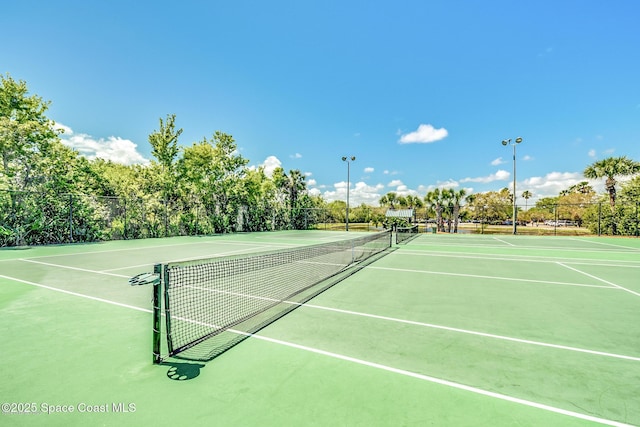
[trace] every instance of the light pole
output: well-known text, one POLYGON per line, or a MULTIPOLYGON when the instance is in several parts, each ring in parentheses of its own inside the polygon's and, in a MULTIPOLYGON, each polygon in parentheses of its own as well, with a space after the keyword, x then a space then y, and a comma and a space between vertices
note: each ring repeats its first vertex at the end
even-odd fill
POLYGON ((349 231, 349 201, 350 179, 350 162, 356 160, 356 156, 351 156, 349 157, 343 156, 341 160, 347 162, 348 167, 347 184, 347 194, 346 215, 346 231, 349 231))
POLYGON ((516 192, 516 145, 522 142, 524 140, 520 137, 517 137, 513 143, 510 139, 502 141, 502 145, 505 146, 509 145, 513 145, 513 215, 512 219, 513 227, 513 235, 517 234, 517 227, 516 223, 517 219, 516 192))

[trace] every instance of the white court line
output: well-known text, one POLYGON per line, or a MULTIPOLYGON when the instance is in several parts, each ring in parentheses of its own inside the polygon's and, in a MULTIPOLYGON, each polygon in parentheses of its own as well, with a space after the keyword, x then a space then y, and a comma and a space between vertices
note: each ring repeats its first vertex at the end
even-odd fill
POLYGON ((492 334, 482 332, 450 327, 415 321, 341 309, 305 303, 277 299, 273 298, 213 289, 190 285, 186 285, 185 287, 213 293, 223 294, 272 302, 276 302, 303 307, 369 318, 429 328, 436 329, 488 338, 544 347, 608 357, 640 362, 640 357, 637 357, 599 351, 542 342, 492 334))
POLYGON ((135 310, 150 313, 153 311, 151 310, 138 307, 101 298, 88 295, 66 290, 45 285, 12 277, 3 275, 0 274, 0 278, 3 278, 8 280, 26 284, 46 289, 53 291, 87 299, 101 302, 117 306, 135 310))
MULTIPOLYGON (((115 271, 132 268, 152 267, 155 264, 145 264, 102 270, 92 270, 69 266, 44 262, 42 261, 36 261, 37 258, 46 258, 45 257, 21 258, 16 260, 19 261, 27 262, 60 268, 99 274, 108 275, 116 277, 131 277, 113 273, 108 273, 111 271, 115 271)), ((248 248, 208 255, 198 258, 190 258, 182 260, 172 260, 171 262, 189 261, 195 259, 208 259, 247 252, 252 253, 250 252, 256 249, 255 247, 252 248, 248 248)), ((257 254, 261 252, 254 252, 257 254)), ((60 254, 55 256, 61 256, 60 254)), ((168 260, 163 262, 169 262, 168 260)))
MULTIPOLYGON (((275 242, 271 243, 265 242, 238 242, 227 240, 217 240, 187 242, 167 245, 156 245, 136 247, 127 248, 111 249, 102 250, 87 252, 83 251, 77 252, 69 252, 47 255, 36 255, 32 257, 28 257, 28 259, 53 258, 57 257, 95 255, 118 252, 154 250, 169 250, 175 247, 193 245, 206 245, 217 244, 238 245, 245 246, 250 245, 265 246, 269 247, 273 246, 284 247, 289 247, 306 246, 303 244, 294 243, 290 244, 284 244, 275 242)), ((8 259, 1 259, 0 262, 15 261, 15 257, 8 259)))
POLYGON ((501 239, 497 238, 498 237, 493 237, 494 240, 498 241, 511 246, 516 246, 516 245, 501 239))
POLYGON ((564 282, 547 281, 531 279, 515 278, 491 276, 445 272, 440 272, 424 270, 417 270, 398 268, 385 267, 367 266, 366 269, 394 271, 427 274, 473 278, 510 281, 533 283, 551 284, 568 286, 589 287, 595 288, 616 289, 611 286, 606 286, 585 284, 564 282))
POLYGON ((612 286, 613 287, 630 293, 637 296, 640 296, 640 293, 636 292, 613 283, 606 280, 590 274, 577 269, 566 265, 560 262, 556 263, 566 268, 597 280, 612 286))
MULTIPOLYGON (((523 399, 489 391, 413 372, 359 359, 344 355, 263 336, 230 329, 227 330, 231 332, 268 342, 341 360, 421 380, 473 393, 554 413, 616 427, 633 427, 632 425, 579 413, 523 399)), ((0 274, 2 278, 71 295, 139 311, 150 313, 151 310, 120 303, 56 288, 6 276, 0 274)))
MULTIPOLYGON (((579 413, 527 400, 493 392, 470 386, 417 373, 372 362, 315 348, 305 346, 260 335, 243 334, 248 336, 269 342, 329 357, 405 376, 465 391, 501 400, 576 418, 616 427, 633 427, 632 425, 610 420, 579 413)), ((231 331, 238 333, 241 331, 231 331)))
POLYGON ((116 277, 125 278, 129 278, 130 276, 100 271, 92 270, 76 267, 67 266, 49 263, 44 262, 40 261, 36 261, 32 259, 18 259, 18 261, 26 262, 54 267, 59 268, 85 272, 96 274, 106 275, 116 277))
MULTIPOLYGON (((454 253, 435 251, 420 251, 404 250, 394 255, 405 256, 414 256, 437 257, 458 258, 520 262, 557 263, 557 257, 529 255, 519 255, 515 254, 507 256, 495 254, 479 254, 466 252, 454 253)), ((562 262, 573 264, 596 265, 603 266, 629 268, 640 268, 640 262, 636 261, 618 260, 613 262, 617 264, 606 263, 593 259, 571 258, 564 258, 562 262), (629 262, 632 265, 624 265, 629 262)))
POLYGON ((587 241, 587 242, 599 245, 610 246, 618 248, 623 248, 627 249, 631 251, 640 251, 640 248, 635 248, 627 246, 622 245, 618 245, 610 243, 601 242, 590 240, 581 240, 573 238, 568 238, 568 240, 574 241, 578 241, 582 242, 587 241))
MULTIPOLYGON (((516 246, 515 250, 547 250, 561 252, 568 252, 591 253, 600 254, 604 253, 609 254, 625 254, 636 253, 635 248, 629 248, 629 250, 623 251, 604 250, 576 248, 564 248, 545 246, 516 246)), ((474 249, 478 248, 487 249, 487 248, 494 249, 505 249, 504 245, 475 244, 477 245, 454 243, 444 243, 436 241, 428 243, 431 248, 438 247, 472 248, 474 249)))

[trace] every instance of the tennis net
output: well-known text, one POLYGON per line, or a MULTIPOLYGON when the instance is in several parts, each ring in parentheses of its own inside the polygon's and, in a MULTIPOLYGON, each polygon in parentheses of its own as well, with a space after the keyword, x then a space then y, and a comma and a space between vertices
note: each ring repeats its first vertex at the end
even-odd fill
POLYGON ((166 350, 168 355, 193 360, 210 360, 270 323, 387 253, 391 246, 391 232, 370 233, 353 239, 308 246, 240 256, 214 258, 156 265, 154 271, 159 274, 160 280, 154 286, 154 363, 162 362, 160 320, 163 304, 165 318, 166 350))
POLYGON ((414 238, 417 237, 419 231, 418 228, 418 224, 412 226, 406 227, 398 227, 396 230, 396 244, 405 243, 414 238))

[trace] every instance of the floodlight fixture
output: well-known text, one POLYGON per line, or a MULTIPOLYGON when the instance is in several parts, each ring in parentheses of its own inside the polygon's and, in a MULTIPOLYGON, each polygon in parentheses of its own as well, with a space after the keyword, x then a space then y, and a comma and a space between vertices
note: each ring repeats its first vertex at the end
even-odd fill
POLYGON ((347 192, 346 213, 346 231, 349 231, 349 202, 350 180, 350 162, 356 160, 356 156, 343 156, 341 160, 347 162, 348 167, 347 182, 347 192))
POLYGON ((513 235, 517 234, 517 212, 516 197, 517 199, 516 190, 516 145, 523 141, 523 137, 517 137, 513 144, 511 139, 506 139, 501 141, 502 146, 513 145, 513 211, 512 215, 513 229, 513 235))

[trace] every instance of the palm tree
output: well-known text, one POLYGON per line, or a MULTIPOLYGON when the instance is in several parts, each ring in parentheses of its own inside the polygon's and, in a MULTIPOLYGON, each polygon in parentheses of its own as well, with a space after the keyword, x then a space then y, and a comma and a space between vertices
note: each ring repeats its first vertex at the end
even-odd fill
MULTIPOLYGON (((606 178, 605 187, 609 195, 610 206, 613 214, 615 209, 616 193, 616 187, 617 182, 615 177, 626 176, 630 176, 640 172, 640 163, 632 160, 624 156, 620 157, 612 157, 601 160, 595 162, 584 170, 583 174, 586 178, 595 179, 606 178)), ((616 225, 614 220, 612 223, 612 233, 616 234, 616 225)))
POLYGON ((605 187, 609 194, 610 205, 612 210, 615 208, 616 192, 615 186, 617 183, 615 176, 630 176, 640 172, 640 163, 634 161, 624 156, 615 158, 611 157, 594 163, 586 168, 583 173, 586 178, 593 179, 606 178, 605 187))
POLYGON ((414 222, 416 222, 417 216, 417 209, 420 208, 424 207, 424 204, 422 200, 418 196, 408 195, 404 197, 405 205, 406 203, 406 208, 411 209, 413 210, 414 214, 414 222))
POLYGON ((436 212, 436 226, 440 231, 444 231, 444 227, 442 219, 442 215, 443 209, 442 203, 443 201, 441 189, 437 188, 425 194, 424 200, 427 206, 428 206, 436 212))
POLYGON ((390 192, 380 198, 378 203, 382 206, 389 206, 390 209, 395 209, 395 205, 398 201, 398 197, 396 193, 392 192, 390 192))
MULTIPOLYGON (((442 202, 447 218, 447 232, 451 233, 452 229, 455 207, 454 209, 455 191, 451 188, 447 189, 443 189, 441 193, 442 198, 442 202)), ((444 230, 444 223, 443 225, 443 232, 444 230)))
POLYGON ((584 194, 588 194, 593 192, 594 191, 587 181, 583 181, 579 183, 574 185, 569 189, 571 190, 578 193, 584 194))
POLYGON ((299 170, 295 169, 290 171, 288 178, 285 185, 289 193, 289 197, 291 206, 292 209, 297 206, 298 199, 300 194, 306 190, 306 184, 304 176, 299 170))
POLYGON ((527 210, 527 205, 528 199, 532 197, 532 193, 530 191, 526 190, 522 193, 522 196, 525 200, 525 210, 527 210))
POLYGON ((458 191, 451 190, 452 198, 454 205, 453 207, 454 233, 458 232, 459 217, 460 207, 460 203, 464 198, 466 194, 466 189, 461 189, 458 191))
POLYGON ((276 187, 279 191, 282 202, 288 204, 290 226, 294 221, 294 211, 298 206, 298 202, 299 196, 305 192, 306 188, 305 176, 298 170, 290 170, 288 176, 280 166, 273 171, 273 181, 276 187))

